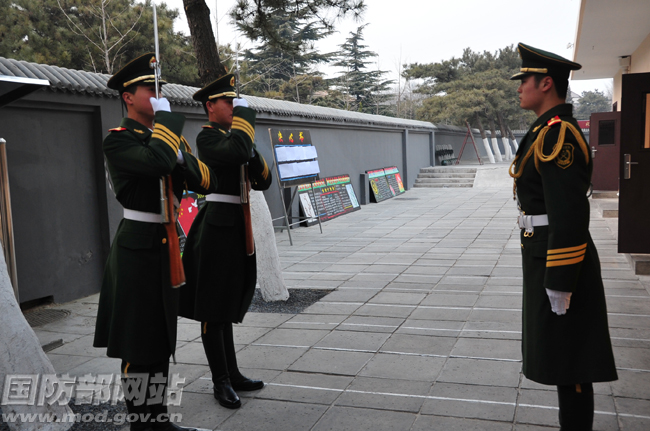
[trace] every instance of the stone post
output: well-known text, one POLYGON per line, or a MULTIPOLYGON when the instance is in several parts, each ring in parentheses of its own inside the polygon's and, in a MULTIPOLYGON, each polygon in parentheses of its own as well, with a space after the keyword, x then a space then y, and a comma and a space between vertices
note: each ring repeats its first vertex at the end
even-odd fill
POLYGON ((54 367, 44 352, 36 335, 26 320, 16 300, 7 270, 4 254, 0 252, 0 315, 2 330, 0 330, 0 386, 2 390, 0 405, 4 414, 26 414, 51 415, 67 422, 34 422, 30 423, 6 422, 11 431, 66 431, 74 424, 69 418, 75 417, 67 404, 60 405, 56 402, 49 406, 47 398, 39 404, 39 395, 46 395, 46 388, 40 388, 43 382, 47 383, 47 389, 58 388, 60 383, 55 375, 54 367), (20 402, 21 395, 30 397, 35 394, 34 401, 30 399, 20 402), (20 386, 20 381, 28 384, 20 386), (21 375, 20 379, 13 376, 21 375))
POLYGON ((256 249, 257 269, 257 278, 261 291, 262 296, 265 301, 269 301, 288 300, 289 294, 283 279, 279 256, 276 243, 271 214, 263 192, 259 191, 251 190, 250 198, 252 222, 256 249))

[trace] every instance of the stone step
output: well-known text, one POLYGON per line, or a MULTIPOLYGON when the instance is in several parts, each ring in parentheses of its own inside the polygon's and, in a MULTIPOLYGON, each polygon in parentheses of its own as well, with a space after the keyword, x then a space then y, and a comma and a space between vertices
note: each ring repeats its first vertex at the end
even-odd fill
POLYGON ((412 187, 419 188, 472 188, 474 184, 470 183, 415 183, 412 187))
POLYGON ((447 183, 458 183, 473 184, 475 178, 416 178, 415 184, 426 184, 447 183))
POLYGON ((640 275, 650 275, 650 254, 625 254, 628 261, 632 266, 634 268, 635 274, 640 275))
POLYGON ((436 166, 434 167, 427 167, 421 168, 420 173, 445 173, 447 172, 452 173, 476 173, 477 169, 475 168, 460 167, 452 166, 454 167, 448 166, 436 166))
POLYGON ((618 199, 618 192, 616 191, 593 191, 592 195, 592 199, 618 199))
POLYGON ((619 211, 617 210, 619 209, 603 209, 602 212, 602 217, 605 218, 618 218, 619 211))
POLYGON ((429 173, 427 172, 421 172, 418 174, 418 178, 475 178, 475 173, 468 173, 446 172, 429 173))

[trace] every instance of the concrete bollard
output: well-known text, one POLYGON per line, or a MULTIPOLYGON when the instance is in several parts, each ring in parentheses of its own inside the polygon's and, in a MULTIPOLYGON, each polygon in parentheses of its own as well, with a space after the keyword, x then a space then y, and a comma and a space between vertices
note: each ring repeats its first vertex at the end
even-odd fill
POLYGON ((256 251, 258 282, 262 296, 265 301, 271 301, 288 300, 289 294, 283 279, 279 256, 275 240, 275 234, 272 223, 272 218, 266 201, 263 192, 259 191, 251 190, 250 198, 251 208, 251 214, 255 243, 256 251))

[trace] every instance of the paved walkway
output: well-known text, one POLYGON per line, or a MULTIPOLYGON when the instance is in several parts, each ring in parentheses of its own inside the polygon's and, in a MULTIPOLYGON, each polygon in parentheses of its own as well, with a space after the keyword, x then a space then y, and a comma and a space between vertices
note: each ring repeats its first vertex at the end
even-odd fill
MULTIPOLYGON (((180 318, 177 362, 171 369, 186 379, 181 406, 170 409, 183 414, 183 424, 221 431, 367 430, 413 431, 434 430, 557 430, 557 400, 554 388, 527 381, 521 373, 520 333, 521 325, 521 261, 515 210, 509 187, 463 189, 413 189, 406 194, 325 223, 322 235, 317 226, 292 231, 294 246, 290 246, 286 232, 276 234, 287 287, 336 289, 299 315, 252 313, 235 330, 239 364, 246 374, 269 382, 263 390, 242 396, 243 408, 233 411, 220 407, 212 396, 209 370, 202 348, 197 323, 180 318)), ((616 219, 601 219, 597 201, 593 200, 591 231, 600 254, 607 293, 610 325, 620 381, 596 385, 595 430, 650 430, 650 277, 635 276, 624 256, 616 253, 616 219)), ((119 360, 105 358, 103 349, 91 348, 97 295, 60 306, 74 313, 68 318, 36 330, 43 343, 61 337, 66 343, 48 354, 59 373, 77 374, 119 372, 119 360)))

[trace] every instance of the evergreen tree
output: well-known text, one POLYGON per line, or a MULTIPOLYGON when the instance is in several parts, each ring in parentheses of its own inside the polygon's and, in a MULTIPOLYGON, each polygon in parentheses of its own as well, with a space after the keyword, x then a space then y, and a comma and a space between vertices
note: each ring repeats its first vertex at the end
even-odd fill
POLYGON ((574 110, 574 115, 577 119, 584 120, 589 120, 591 114, 597 112, 609 112, 612 110, 611 101, 600 90, 596 90, 592 91, 586 91, 582 93, 574 110))
POLYGON ((266 41, 253 50, 245 50, 244 57, 247 64, 247 82, 242 79, 242 83, 246 88, 246 94, 250 94, 295 101, 301 103, 310 103, 317 88, 323 87, 323 81, 319 73, 313 73, 313 68, 316 64, 329 62, 333 54, 322 54, 315 50, 315 42, 329 35, 331 31, 318 26, 314 23, 304 23, 294 18, 288 13, 281 13, 270 18, 276 29, 278 36, 287 41, 291 41, 291 46, 298 46, 297 50, 285 48, 285 45, 277 44, 266 41))
POLYGON ((378 56, 375 52, 365 49, 369 47, 363 44, 363 31, 367 24, 357 27, 356 32, 351 32, 344 44, 340 45, 341 51, 337 61, 334 65, 345 69, 333 82, 334 86, 341 92, 344 97, 340 102, 343 109, 385 115, 390 113, 390 107, 384 104, 388 98, 387 92, 394 81, 390 80, 384 80, 383 77, 387 72, 379 70, 368 70, 368 66, 373 62, 370 60, 378 56))
POLYGON ((517 53, 512 45, 492 53, 488 52, 478 53, 466 48, 461 57, 432 64, 412 64, 405 69, 405 76, 422 81, 417 91, 427 96, 416 116, 419 119, 462 126, 468 121, 478 128, 484 136, 481 119, 487 120, 490 125, 497 123, 504 134, 509 124, 514 124, 516 128, 526 128, 534 119, 528 111, 522 110, 519 106, 518 96, 516 92, 519 82, 508 79, 519 70, 520 61, 517 53))
MULTIPOLYGON (((0 8, 7 13, 0 14, 0 56, 73 69, 105 73, 113 73, 129 61, 145 52, 154 50, 152 13, 151 0, 147 0, 143 5, 132 0, 0 0, 0 8)), ((170 82, 197 85, 198 81, 194 57, 188 36, 173 31, 172 24, 179 12, 162 4, 157 9, 163 77, 170 82)))

